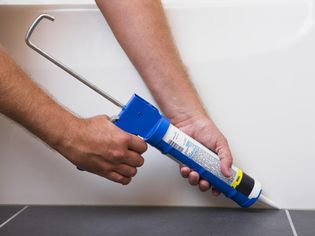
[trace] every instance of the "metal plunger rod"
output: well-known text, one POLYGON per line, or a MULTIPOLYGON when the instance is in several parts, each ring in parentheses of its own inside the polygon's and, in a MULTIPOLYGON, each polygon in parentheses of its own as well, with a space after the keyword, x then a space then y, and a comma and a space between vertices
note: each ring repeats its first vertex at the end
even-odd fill
POLYGON ((123 104, 102 90, 92 84, 83 77, 72 70, 65 65, 54 58, 31 42, 30 38, 37 25, 39 24, 41 20, 45 18, 50 20, 54 22, 55 18, 47 14, 40 14, 42 15, 38 16, 29 28, 26 34, 25 39, 26 44, 34 50, 53 63, 78 80, 96 92, 100 95, 108 100, 117 106, 121 108, 125 107, 124 106, 123 104))

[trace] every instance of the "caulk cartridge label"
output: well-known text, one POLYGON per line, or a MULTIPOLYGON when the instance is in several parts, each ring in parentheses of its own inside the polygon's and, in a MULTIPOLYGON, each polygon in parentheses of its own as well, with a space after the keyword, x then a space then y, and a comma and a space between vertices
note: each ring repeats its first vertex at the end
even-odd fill
POLYGON ((217 177, 231 186, 237 176, 237 168, 232 167, 232 173, 230 178, 225 177, 222 173, 220 167, 220 160, 218 156, 210 150, 186 134, 174 126, 170 124, 169 128, 163 138, 163 140, 174 148, 182 153, 186 156, 194 161, 205 169, 210 172, 217 177))
POLYGON ((232 165, 231 171, 231 175, 229 178, 224 176, 221 171, 220 164, 220 160, 218 156, 213 152, 189 136, 171 124, 168 129, 163 138, 163 142, 164 141, 183 154, 201 166, 206 170, 210 172, 221 180, 229 185, 246 196, 250 198, 255 197, 259 195, 260 189, 260 185, 254 188, 255 184, 255 180, 249 176, 245 174, 242 170, 232 165))

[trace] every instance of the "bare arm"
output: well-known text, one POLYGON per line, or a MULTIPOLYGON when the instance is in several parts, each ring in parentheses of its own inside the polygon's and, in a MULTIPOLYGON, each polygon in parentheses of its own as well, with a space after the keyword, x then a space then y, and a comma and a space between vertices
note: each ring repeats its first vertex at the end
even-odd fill
POLYGON ((4 114, 19 123, 23 126, 28 128, 32 133, 44 140, 49 145, 53 147, 59 146, 63 139, 64 132, 63 131, 68 129, 69 124, 77 118, 57 104, 36 85, 32 80, 28 79, 26 75, 4 51, 0 48, 0 112, 4 114))
POLYGON ((102 116, 85 119, 78 118, 59 105, 45 93, 32 81, 27 76, 4 51, 0 46, 0 112, 19 123, 23 126, 59 152, 74 164, 88 171, 122 184, 128 184, 136 173, 136 167, 143 165, 143 159, 140 155, 146 150, 146 145, 140 138, 128 134, 122 131, 110 122, 106 116, 102 116))
MULTIPOLYGON (((171 119, 172 123, 201 142, 209 148, 217 152, 221 160, 221 168, 224 175, 228 176, 230 172, 229 168, 232 163, 232 157, 226 139, 207 115, 197 94, 192 84, 189 79, 173 41, 160 0, 126 0, 122 1, 102 0, 95 0, 110 26, 120 44, 140 74, 166 116, 171 119)), ((184 177, 188 177, 191 184, 196 185, 199 181, 199 176, 196 172, 192 172, 187 168, 181 168, 181 172, 184 177)), ((201 181, 198 185, 202 191, 206 191, 209 187, 208 183, 201 181)))
POLYGON ((206 115, 197 94, 190 81, 173 42, 171 34, 160 1, 154 0, 130 0, 122 1, 98 0, 96 1, 115 35, 117 39, 142 77, 166 116, 174 121, 179 118, 179 115, 184 117, 187 115, 192 116, 198 114, 206 115))

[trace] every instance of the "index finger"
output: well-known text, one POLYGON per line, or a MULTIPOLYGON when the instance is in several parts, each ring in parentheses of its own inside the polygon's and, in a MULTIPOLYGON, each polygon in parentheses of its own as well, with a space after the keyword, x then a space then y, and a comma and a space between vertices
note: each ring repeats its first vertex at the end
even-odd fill
POLYGON ((144 153, 147 149, 147 145, 141 138, 134 135, 130 135, 131 137, 129 142, 128 149, 136 152, 140 154, 144 153))
POLYGON ((134 167, 138 167, 142 166, 144 162, 144 158, 138 153, 134 151, 130 150, 126 152, 126 158, 124 159, 124 163, 127 165, 134 167))

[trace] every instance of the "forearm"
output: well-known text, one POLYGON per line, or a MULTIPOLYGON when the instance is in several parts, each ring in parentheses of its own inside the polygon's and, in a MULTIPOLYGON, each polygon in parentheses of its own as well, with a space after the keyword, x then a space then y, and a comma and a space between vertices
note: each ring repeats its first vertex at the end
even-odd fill
POLYGON ((145 82, 164 113, 168 117, 176 124, 178 119, 183 120, 196 116, 207 116, 195 90, 188 78, 186 71, 175 46, 160 1, 154 0, 127 0, 123 1, 97 0, 98 5, 110 26, 120 44, 127 54, 130 59, 145 82))
POLYGON ((0 47, 0 112, 19 123, 48 144, 54 148, 58 146, 63 138, 69 124, 75 117, 56 103, 47 95, 32 81, 26 75, 4 51, 0 47))

